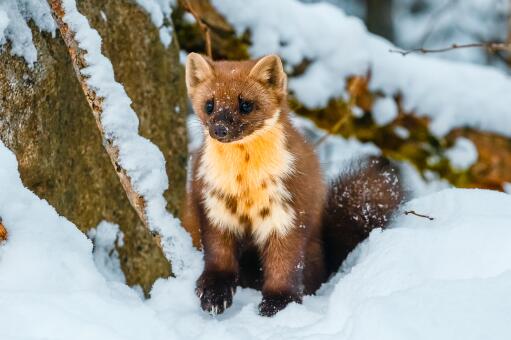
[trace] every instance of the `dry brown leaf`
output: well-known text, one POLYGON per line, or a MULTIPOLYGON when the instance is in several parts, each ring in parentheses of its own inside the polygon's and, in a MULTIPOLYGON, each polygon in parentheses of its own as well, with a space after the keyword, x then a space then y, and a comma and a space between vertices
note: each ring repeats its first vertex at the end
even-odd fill
POLYGON ((0 218, 0 241, 4 241, 7 240, 8 236, 8 233, 1 220, 0 218))

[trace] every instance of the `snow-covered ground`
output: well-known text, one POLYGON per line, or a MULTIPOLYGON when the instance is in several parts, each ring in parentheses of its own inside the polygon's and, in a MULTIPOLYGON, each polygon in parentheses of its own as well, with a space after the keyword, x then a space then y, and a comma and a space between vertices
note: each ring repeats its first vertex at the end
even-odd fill
MULTIPOLYGON (((248 289, 238 290, 233 305, 224 315, 213 317, 203 312, 194 293, 194 280, 201 268, 196 268, 178 278, 157 281, 148 300, 143 300, 136 291, 119 282, 116 276, 103 276, 98 269, 108 268, 103 264, 95 265, 91 242, 70 222, 56 213, 54 209, 23 186, 20 180, 14 155, 0 143, 0 214, 10 234, 9 240, 0 246, 0 339, 103 339, 107 340, 172 339, 370 339, 408 340, 413 339, 478 339, 507 340, 511 331, 511 295, 508 290, 511 285, 511 211, 511 195, 491 191, 448 189, 410 201, 403 209, 431 216, 434 220, 400 213, 390 230, 377 230, 353 252, 341 271, 314 296, 305 298, 303 305, 291 305, 271 319, 258 316, 257 307, 261 293, 248 289)), ((102 231, 113 243, 116 239, 111 231, 102 231)), ((104 225, 100 229, 113 229, 104 225)))

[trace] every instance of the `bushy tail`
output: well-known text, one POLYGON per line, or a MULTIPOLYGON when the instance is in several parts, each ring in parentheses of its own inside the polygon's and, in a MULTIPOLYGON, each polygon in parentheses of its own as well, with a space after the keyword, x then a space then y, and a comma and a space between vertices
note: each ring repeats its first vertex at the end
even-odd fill
POLYGON ((370 157, 354 164, 345 172, 333 181, 330 186, 323 219, 324 243, 327 268, 330 274, 337 271, 348 254, 356 247, 358 243, 364 240, 374 228, 384 228, 404 198, 404 191, 400 179, 398 169, 392 165, 390 161, 383 157, 370 157))

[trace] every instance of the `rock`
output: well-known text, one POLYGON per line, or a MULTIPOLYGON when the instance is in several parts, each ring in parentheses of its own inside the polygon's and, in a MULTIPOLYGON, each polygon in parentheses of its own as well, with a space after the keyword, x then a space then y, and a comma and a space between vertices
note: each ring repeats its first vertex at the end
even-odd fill
MULTIPOLYGON (((38 61, 31 70, 21 58, 10 56, 8 45, 0 54, 0 139, 16 154, 23 183, 40 197, 46 199, 63 216, 69 219, 85 232, 104 220, 119 224, 124 235, 125 245, 119 249, 121 264, 129 285, 140 285, 147 294, 156 278, 170 276, 170 265, 153 241, 151 235, 142 225, 129 203, 103 147, 97 127, 71 66, 67 49, 57 32, 55 38, 32 28, 34 40, 38 53, 38 61)), ((166 158, 171 190, 166 193, 169 210, 178 215, 185 188, 187 152, 185 119, 186 115, 186 102, 183 67, 179 63, 179 49, 176 38, 167 49, 161 44, 157 28, 151 22, 148 14, 129 0, 105 2, 98 0, 79 2, 79 8, 103 38, 103 52, 113 63, 117 80, 121 82, 133 101, 133 107, 139 115, 141 134, 157 144, 166 158)))

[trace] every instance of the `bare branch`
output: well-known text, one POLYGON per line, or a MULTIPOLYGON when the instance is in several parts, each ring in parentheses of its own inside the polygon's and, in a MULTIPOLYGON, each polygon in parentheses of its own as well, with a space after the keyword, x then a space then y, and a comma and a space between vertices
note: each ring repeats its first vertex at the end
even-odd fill
POLYGON ((405 211, 404 214, 407 215, 411 215, 409 214, 416 216, 428 219, 432 221, 433 219, 434 221, 434 218, 429 216, 417 213, 415 211, 411 210, 409 211, 405 211))
MULTIPOLYGON (((106 139, 103 126, 101 121, 101 117, 103 110, 103 99, 87 84, 87 78, 83 76, 81 72, 87 65, 85 58, 86 52, 79 47, 73 33, 63 19, 65 14, 61 0, 49 0, 53 16, 58 26, 61 35, 68 49, 74 71, 84 93, 90 107, 103 141, 103 145, 107 153, 130 203, 136 212, 145 227, 150 230, 149 225, 145 211, 146 203, 144 197, 136 192, 126 170, 121 167, 119 160, 119 149, 114 145, 112 140, 106 139)), ((159 240, 155 237, 155 243, 161 248, 159 240)))
POLYGON ((348 85, 348 92, 350 95, 347 105, 347 109, 345 113, 341 116, 334 126, 315 142, 313 146, 317 148, 332 135, 338 133, 341 129, 350 119, 353 115, 353 110, 356 105, 357 100, 366 84, 370 76, 370 73, 365 77, 360 76, 352 78, 348 85))
POLYGON ((402 56, 406 56, 413 53, 427 54, 428 53, 441 53, 446 52, 457 49, 474 48, 483 48, 487 50, 491 53, 495 53, 497 51, 503 51, 501 50, 510 51, 511 49, 511 45, 508 43, 490 42, 485 43, 481 43, 459 44, 452 44, 451 46, 443 48, 433 49, 419 48, 408 50, 390 49, 389 52, 401 54, 402 56))
POLYGON ((180 2, 185 11, 189 12, 195 19, 204 37, 206 54, 209 58, 213 60, 212 49, 211 38, 210 33, 210 29, 208 25, 194 9, 191 5, 190 0, 181 0, 180 2))
POLYGON ((332 135, 338 133, 341 128, 348 120, 350 118, 351 112, 347 112, 343 115, 342 115, 332 129, 324 133, 324 135, 317 140, 312 147, 317 148, 326 140, 332 135))

